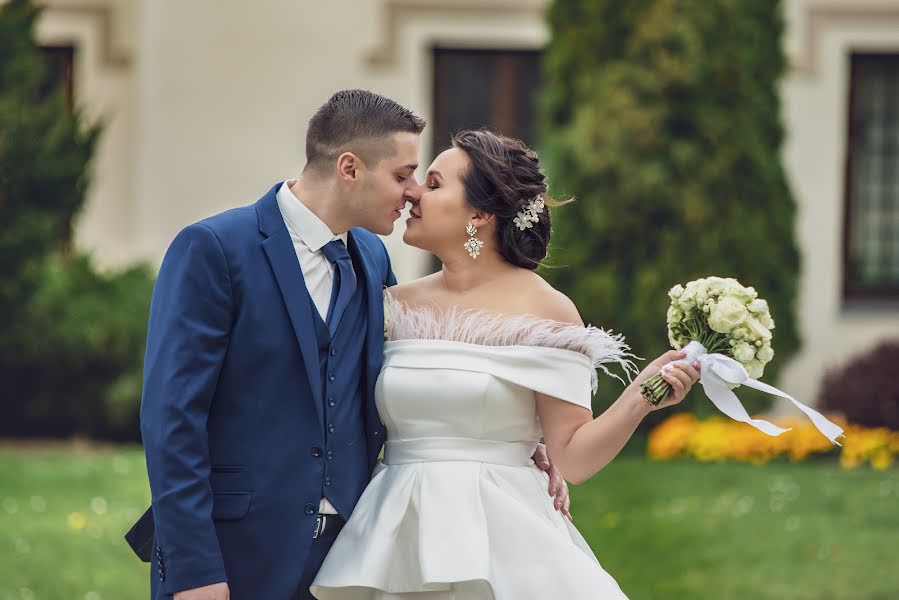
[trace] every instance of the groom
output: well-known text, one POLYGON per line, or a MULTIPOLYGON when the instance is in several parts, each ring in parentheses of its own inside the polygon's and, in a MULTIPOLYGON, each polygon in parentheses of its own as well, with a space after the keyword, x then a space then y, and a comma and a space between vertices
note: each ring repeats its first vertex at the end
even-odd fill
MULTIPOLYGON (((311 599, 308 589, 330 546, 365 488, 386 434, 374 404, 374 387, 382 362, 384 324, 382 290, 396 283, 385 247, 376 234, 389 234, 406 203, 418 200, 421 193, 415 178, 423 119, 389 99, 367 91, 349 90, 336 93, 310 119, 306 140, 306 164, 299 179, 276 184, 256 204, 224 212, 183 229, 173 241, 163 261, 153 294, 146 351, 141 424, 153 505, 126 537, 136 552, 151 563, 151 597, 180 600, 261 599, 311 599)), ((562 482, 553 468, 551 490, 562 482)))

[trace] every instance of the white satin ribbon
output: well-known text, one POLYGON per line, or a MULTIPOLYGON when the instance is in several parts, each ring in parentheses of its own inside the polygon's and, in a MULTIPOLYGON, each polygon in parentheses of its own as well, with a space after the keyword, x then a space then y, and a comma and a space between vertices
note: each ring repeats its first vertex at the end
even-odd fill
MULTIPOLYGON (((787 399, 808 416, 817 429, 835 445, 840 445, 837 439, 843 435, 843 429, 812 408, 806 406, 782 391, 774 387, 750 378, 742 365, 734 359, 722 354, 710 354, 698 341, 692 341, 681 350, 686 353, 686 357, 676 362, 691 364, 698 361, 701 367, 701 376, 700 381, 707 396, 720 411, 734 420, 746 423, 771 436, 777 436, 789 430, 777 426, 765 420, 751 418, 737 397, 731 389, 729 384, 746 386, 787 399)), ((661 369, 665 371, 672 362, 661 369)))

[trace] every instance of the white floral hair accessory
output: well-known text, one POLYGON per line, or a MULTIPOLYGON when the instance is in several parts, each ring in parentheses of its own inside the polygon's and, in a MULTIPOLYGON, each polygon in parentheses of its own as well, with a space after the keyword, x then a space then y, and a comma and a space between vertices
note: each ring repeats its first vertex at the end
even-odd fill
POLYGON ((539 222, 539 214, 544 213, 545 205, 542 195, 538 195, 535 199, 528 203, 524 210, 518 212, 514 220, 514 224, 522 231, 533 227, 533 224, 539 222))

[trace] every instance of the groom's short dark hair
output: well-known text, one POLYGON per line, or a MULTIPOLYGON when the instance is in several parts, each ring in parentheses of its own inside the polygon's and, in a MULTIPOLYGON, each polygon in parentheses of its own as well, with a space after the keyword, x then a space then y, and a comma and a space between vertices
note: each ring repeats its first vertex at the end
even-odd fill
POLYGON ((354 152, 367 163, 373 166, 389 153, 390 147, 383 139, 395 133, 404 132, 420 134, 426 125, 426 121, 391 99, 366 90, 351 89, 337 92, 324 104, 320 107, 309 121, 306 136, 306 151, 307 167, 319 168, 334 160, 344 152, 354 152))

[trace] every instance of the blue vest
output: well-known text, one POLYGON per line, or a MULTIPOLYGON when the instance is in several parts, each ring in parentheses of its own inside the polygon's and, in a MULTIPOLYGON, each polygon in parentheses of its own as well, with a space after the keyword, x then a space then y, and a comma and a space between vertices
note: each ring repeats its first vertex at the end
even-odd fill
POLYGON ((364 368, 363 353, 366 327, 365 280, 356 268, 358 284, 355 293, 345 310, 333 339, 314 304, 312 310, 318 349, 322 388, 325 446, 322 450, 324 465, 322 476, 322 494, 344 518, 348 519, 370 478, 368 463, 364 416, 365 395, 362 382, 364 368))

